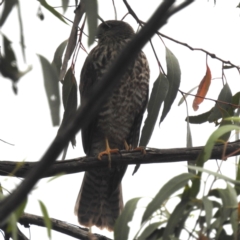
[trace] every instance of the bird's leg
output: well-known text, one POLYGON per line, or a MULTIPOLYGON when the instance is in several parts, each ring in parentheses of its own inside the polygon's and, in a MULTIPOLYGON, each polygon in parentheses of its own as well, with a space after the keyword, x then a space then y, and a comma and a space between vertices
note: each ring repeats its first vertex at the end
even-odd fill
POLYGON ((106 136, 105 140, 106 146, 106 150, 102 152, 101 151, 98 155, 98 158, 100 161, 103 155, 108 155, 109 164, 109 168, 111 168, 111 153, 118 153, 119 151, 119 149, 111 149, 109 145, 108 139, 106 136))
POLYGON ((128 151, 132 149, 131 145, 127 145, 129 144, 125 141, 127 140, 124 140, 125 151, 126 149, 128 151))

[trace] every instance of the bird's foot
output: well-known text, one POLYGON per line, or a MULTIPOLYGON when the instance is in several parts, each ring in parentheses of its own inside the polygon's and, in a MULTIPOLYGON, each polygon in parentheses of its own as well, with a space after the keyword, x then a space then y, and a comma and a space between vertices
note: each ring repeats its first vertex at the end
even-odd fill
POLYGON ((106 150, 99 153, 98 156, 98 158, 100 161, 103 155, 108 155, 109 164, 109 168, 111 168, 111 154, 114 153, 118 153, 119 151, 119 149, 111 149, 108 142, 108 139, 107 138, 105 139, 106 143, 106 150))
POLYGON ((136 151, 140 151, 144 156, 146 153, 145 147, 140 146, 138 147, 137 147, 131 150, 136 151))
POLYGON ((128 151, 132 150, 132 148, 131 143, 129 146, 128 144, 125 139, 124 142, 124 146, 126 151, 128 151))

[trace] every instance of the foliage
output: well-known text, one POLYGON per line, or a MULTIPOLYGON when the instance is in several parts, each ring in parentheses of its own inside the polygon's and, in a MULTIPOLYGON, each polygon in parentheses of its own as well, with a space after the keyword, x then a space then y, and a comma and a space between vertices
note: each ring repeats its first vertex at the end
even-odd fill
MULTIPOLYGON (((147 206, 142 218, 141 225, 134 239, 147 239, 152 240, 157 239, 166 240, 174 238, 175 239, 186 238, 190 229, 190 233, 194 238, 201 239, 204 235, 206 239, 237 239, 238 232, 239 206, 237 199, 239 193, 240 183, 239 166, 236 180, 223 175, 203 168, 204 164, 210 157, 213 145, 226 133, 234 129, 240 130, 239 126, 227 125, 219 128, 210 136, 196 163, 198 167, 190 166, 188 167, 198 172, 196 175, 189 173, 182 174, 173 178, 166 183, 147 206), (168 202, 173 198, 177 198, 179 202, 171 213, 168 211, 168 202), (225 181, 226 188, 213 188, 214 183, 221 179, 225 181), (232 230, 232 234, 228 236, 226 232, 230 225, 232 230), (202 172, 208 175, 203 177, 208 179, 207 184, 203 179, 202 172), (214 176, 211 182, 209 176, 214 176), (195 224, 191 223, 193 216, 195 224)), ((132 215, 138 209, 134 204, 131 208, 124 209, 124 210, 118 221, 126 220, 126 215, 132 215)), ((125 223, 120 230, 124 233, 129 232, 128 225, 125 223)), ((119 233, 118 225, 116 225, 115 231, 119 233)), ((117 237, 114 239, 122 239, 117 237)))
MULTIPOLYGON (((190 117, 187 110, 187 122, 188 146, 191 146, 191 137, 190 124, 214 123, 218 128, 212 133, 202 151, 196 160, 196 166, 189 166, 189 170, 194 170, 195 174, 189 172, 174 177, 165 184, 147 206, 142 217, 141 223, 134 239, 141 240, 145 239, 152 240, 157 239, 161 240, 178 239, 187 236, 197 239, 237 239, 238 231, 238 224, 240 213, 237 198, 240 193, 240 175, 239 160, 235 179, 204 168, 204 164, 211 158, 212 148, 217 143, 227 144, 232 131, 239 131, 239 115, 240 91, 233 95, 228 83, 222 73, 222 87, 216 100, 210 99, 216 104, 206 112, 190 117), (169 202, 176 198, 178 202, 172 211, 168 210, 169 202), (225 181, 225 188, 218 188, 213 185, 220 180, 225 181), (194 217, 194 225, 190 222, 194 217), (232 232, 227 231, 230 226, 232 232)), ((211 65, 206 57, 206 72, 198 86, 193 88, 186 93, 179 90, 181 79, 181 70, 179 61, 175 55, 164 43, 166 54, 166 73, 160 68, 159 74, 153 85, 147 109, 147 116, 142 131, 140 142, 140 146, 147 147, 148 143, 151 138, 155 125, 160 115, 159 126, 169 113, 179 91, 184 95, 178 104, 187 103, 187 98, 197 87, 198 89, 192 104, 193 109, 197 111, 201 103, 210 100, 205 98, 212 83, 211 65)), ((62 81, 59 76, 63 65, 64 52, 70 41, 64 40, 56 49, 52 64, 42 55, 38 55, 42 67, 44 87, 46 92, 53 126, 60 126, 58 134, 61 134, 61 130, 66 128, 77 111, 77 84, 75 74, 75 64, 79 49, 85 50, 81 40, 85 23, 84 19, 80 33, 75 35, 77 40, 72 48, 71 54, 71 64, 62 81), (60 98, 61 95, 64 108, 63 118, 60 125, 60 98), (61 82, 62 94, 58 88, 61 82)), ((17 94, 17 82, 32 69, 30 65, 25 71, 19 71, 18 62, 11 40, 1 32, 1 36, 3 44, 3 52, 0 56, 0 72, 2 76, 12 81, 13 91, 17 94)), ((117 221, 115 227, 114 236, 115 240, 127 239, 130 231, 129 222, 134 221, 134 213, 138 208, 139 197, 128 201, 123 212, 117 221)), ((20 34, 20 43, 23 58, 25 59, 25 44, 19 0, 10 1, 3 1, 2 14, 0 18, 0 26, 3 26, 15 6, 18 10, 18 19, 20 34)), ((84 1, 89 36, 88 45, 93 44, 96 34, 98 11, 98 1, 84 1)), ((17 240, 17 222, 25 208, 27 201, 23 201, 6 221, 6 232, 11 233, 13 238, 17 240)), ((51 220, 48 214, 47 208, 42 201, 38 201, 40 206, 49 238, 51 237, 51 220)), ((66 24, 64 17, 44 0, 40 0, 39 8, 43 7, 61 21, 66 24)), ((222 72, 235 66, 223 61, 222 72)), ((68 1, 62 0, 63 6, 64 13, 68 6, 68 1)), ((135 17, 140 27, 144 23, 135 17)), ((76 143, 75 138, 70 141, 74 147, 76 143)), ((223 159, 228 157, 223 154, 223 159)), ((5 197, 1 192, 1 198, 5 197)), ((78 7, 78 1, 75 2, 78 7)))

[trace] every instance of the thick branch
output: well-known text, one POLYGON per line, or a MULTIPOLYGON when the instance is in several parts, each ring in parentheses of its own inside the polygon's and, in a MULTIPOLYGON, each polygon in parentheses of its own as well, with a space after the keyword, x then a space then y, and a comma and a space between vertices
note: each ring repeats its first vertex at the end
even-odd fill
MULTIPOLYGON (((28 175, 14 191, 0 202, 0 222, 3 222, 9 214, 17 208, 26 197, 29 192, 37 182, 45 173, 59 155, 63 149, 78 131, 87 124, 90 120, 96 116, 112 92, 112 90, 117 84, 123 75, 127 67, 134 59, 142 48, 158 29, 164 25, 169 17, 174 13, 175 13, 178 8, 171 8, 171 7, 175 0, 165 0, 145 25, 133 38, 126 46, 113 63, 109 69, 109 70, 89 94, 90 98, 85 103, 81 105, 71 123, 66 128, 61 131, 52 143, 42 158, 31 171, 29 171, 28 175), (172 11, 169 11, 170 7, 172 11)), ((189 5, 194 0, 186 0, 189 5)))
MULTIPOLYGON (((97 240, 112 240, 104 236, 97 234, 91 234, 87 228, 82 228, 78 226, 61 221, 57 219, 51 218, 52 228, 54 230, 75 238, 83 240, 90 240, 88 239, 97 240)), ((26 227, 30 227, 31 224, 43 227, 46 227, 44 223, 44 221, 42 217, 35 215, 25 213, 19 220, 18 222, 26 227)))
MULTIPOLYGON (((146 150, 146 154, 142 154, 141 152, 137 151, 133 151, 129 152, 125 151, 121 151, 120 154, 112 154, 111 159, 111 165, 114 166, 124 165, 141 164, 162 163, 166 163, 184 161, 195 160, 201 151, 202 151, 203 147, 195 147, 191 148, 162 149, 154 149, 146 150)), ((64 161, 55 162, 45 173, 42 177, 48 177, 53 176, 60 173, 70 174, 89 170, 109 166, 108 157, 103 157, 100 162, 97 158, 91 157, 83 157, 81 158, 71 159, 64 161)), ((18 162, 4 161, 0 161, 0 175, 6 176, 10 176, 25 177, 29 171, 33 169, 37 163, 35 162, 26 162, 22 163, 22 165, 18 162), (19 165, 18 171, 13 172, 19 165)), ((227 144, 226 150, 224 145, 220 144, 215 146, 212 151, 211 159, 222 159, 223 155, 226 156, 228 155, 235 156, 239 154, 240 146, 240 140, 227 144)))

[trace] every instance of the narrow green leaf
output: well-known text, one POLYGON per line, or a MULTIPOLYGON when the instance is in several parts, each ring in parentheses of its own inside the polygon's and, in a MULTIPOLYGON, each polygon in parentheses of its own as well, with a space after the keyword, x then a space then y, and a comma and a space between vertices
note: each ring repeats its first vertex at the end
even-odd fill
MULTIPOLYGON (((231 185, 227 183, 227 187, 224 189, 215 189, 222 201, 223 205, 220 217, 220 221, 222 225, 229 216, 232 227, 233 231, 234 239, 237 239, 238 219, 237 210, 238 208, 237 195, 235 190, 231 185)), ((221 234, 220 233, 222 232, 218 231, 217 236, 221 234)))
POLYGON ((27 204, 27 199, 25 199, 18 207, 14 212, 17 220, 21 217, 27 204))
MULTIPOLYGON (((192 137, 190 125, 189 121, 187 121, 187 142, 186 146, 189 148, 193 146, 192 143, 192 137)), ((187 119, 189 117, 188 114, 188 107, 187 110, 187 119)))
POLYGON ((223 69, 231 69, 236 67, 233 66, 229 66, 225 65, 224 64, 223 69))
POLYGON ((20 1, 18 1, 17 7, 18 13, 18 17, 20 32, 20 43, 23 57, 24 61, 26 61, 25 48, 25 43, 23 31, 23 26, 21 13, 20 6, 20 1))
MULTIPOLYGON (((238 158, 237 172, 236 177, 236 181, 240 181, 240 158, 238 158)), ((235 189, 237 193, 237 195, 240 195, 240 186, 235 184, 235 189)))
POLYGON ((38 55, 42 68, 44 80, 44 84, 50 109, 53 126, 55 126, 59 125, 60 119, 60 99, 58 75, 55 66, 51 65, 48 60, 44 57, 40 55, 38 55))
POLYGON ((162 122, 168 113, 174 100, 175 100, 179 87, 181 78, 181 72, 178 60, 177 59, 171 51, 167 48, 166 49, 166 53, 167 73, 167 78, 169 81, 169 89, 166 97, 164 101, 164 106, 162 114, 160 121, 160 123, 162 122))
MULTIPOLYGON (((224 119, 229 119, 229 117, 231 117, 229 113, 229 111, 228 113, 225 109, 221 109, 222 114, 223 118, 219 126, 220 127, 233 123, 231 122, 230 122, 227 120, 224 119)), ((231 134, 231 131, 228 132, 222 135, 219 139, 221 141, 226 142, 228 141, 231 134)))
MULTIPOLYGON (((208 119, 209 122, 213 122, 219 120, 217 119, 223 118, 223 114, 221 110, 222 109, 226 110, 227 112, 230 107, 230 105, 226 104, 224 104, 216 102, 215 106, 214 106, 213 110, 208 119)), ((226 83, 223 87, 218 97, 218 101, 222 101, 231 104, 232 100, 232 96, 231 89, 230 89, 228 84, 226 83)))
POLYGON ((167 200, 172 194, 185 186, 189 180, 194 179, 196 176, 190 173, 184 173, 175 177, 170 180, 164 185, 153 199, 149 204, 146 209, 142 218, 142 223, 148 220, 153 213, 157 210, 158 210, 165 200, 167 200))
POLYGON ((60 74, 60 70, 62 66, 62 56, 68 42, 68 38, 67 40, 63 41, 57 48, 54 54, 54 58, 52 62, 52 66, 54 64, 58 73, 58 75, 60 74))
POLYGON ((240 181, 238 181, 223 175, 216 172, 211 171, 207 169, 197 166, 189 166, 187 167, 201 172, 205 172, 210 174, 216 177, 217 178, 222 179, 228 182, 230 182, 237 185, 238 186, 240 186, 240 181))
POLYGON ((185 100, 189 95, 189 94, 195 90, 195 89, 199 87, 197 86, 195 86, 195 87, 188 91, 186 95, 185 93, 184 95, 180 100, 178 104, 179 107, 185 100))
POLYGON ((186 211, 187 205, 190 203, 187 201, 181 201, 175 208, 170 217, 168 220, 168 221, 167 225, 163 234, 163 240, 169 240, 169 238, 174 232, 176 227, 181 220, 183 216, 185 211, 186 211))
POLYGON ((240 101, 240 92, 237 92, 232 98, 232 104, 237 105, 239 105, 240 101))
POLYGON ((150 98, 149 100, 147 109, 148 115, 146 119, 142 130, 140 142, 139 146, 147 146, 148 143, 151 137, 155 124, 157 120, 161 105, 165 98, 167 94, 169 85, 168 80, 161 72, 159 76, 157 79, 154 83, 150 98))
POLYGON ((69 2, 69 0, 62 0, 63 13, 65 13, 67 9, 69 2))
POLYGON ((206 161, 210 158, 213 146, 217 143, 220 137, 226 133, 231 131, 234 130, 240 130, 240 127, 235 125, 225 125, 220 127, 212 133, 207 142, 202 152, 202 156, 201 161, 205 162, 206 161))
POLYGON ((207 122, 209 117, 212 112, 213 109, 212 109, 208 111, 199 115, 193 116, 189 116, 188 118, 186 117, 185 121, 189 121, 189 123, 194 124, 201 124, 205 122, 207 122))
POLYGON ((209 230, 211 226, 212 212, 213 206, 212 201, 208 199, 208 198, 204 196, 202 199, 204 208, 205 210, 205 216, 207 225, 207 229, 209 230))
POLYGON ((39 199, 39 203, 41 210, 41 211, 43 215, 43 217, 44 223, 47 228, 48 237, 51 238, 51 231, 52 225, 50 217, 49 217, 47 209, 44 203, 40 200, 39 199))
POLYGON ((165 223, 163 222, 158 222, 150 224, 144 229, 144 230, 141 235, 136 239, 140 240, 146 240, 148 236, 149 237, 162 223, 165 223))
POLYGON ((1 62, 0 69, 3 76, 9 78, 14 82, 17 82, 19 78, 19 72, 18 70, 16 56, 12 48, 10 40, 5 36, 3 34, 3 42, 4 56, 1 60, 1 62))
POLYGON ((17 228, 17 221, 16 216, 13 212, 12 215, 11 213, 8 219, 7 232, 10 233, 11 233, 13 240, 18 240, 17 233, 18 229, 17 228))
POLYGON ((67 174, 63 172, 61 173, 59 173, 54 176, 48 179, 50 180, 46 181, 49 182, 53 181, 58 178, 63 176, 67 174))
POLYGON ((84 5, 85 3, 86 12, 88 27, 89 36, 88 40, 88 44, 89 46, 94 42, 96 34, 97 27, 98 11, 98 4, 97 0, 90 0, 92 1, 87 0, 83 0, 84 5))
MULTIPOLYGON (((66 74, 63 82, 62 93, 63 102, 64 108, 65 109, 62 122, 60 127, 59 130, 60 131, 66 127, 71 121, 71 120, 76 112, 77 108, 77 83, 74 75, 72 72, 71 66, 66 74)), ((73 146, 77 145, 76 144, 75 136, 71 141, 73 146)))
POLYGON ((65 23, 67 24, 66 22, 60 13, 58 12, 52 7, 44 0, 39 0, 39 1, 43 7, 44 7, 49 11, 60 20, 65 23))
POLYGON ((140 198, 136 198, 129 200, 126 204, 120 216, 117 220, 114 227, 114 240, 119 240, 128 239, 128 236, 130 228, 129 229, 128 223, 132 220, 134 212, 136 208, 138 202, 140 198))
POLYGON ((19 2, 16 0, 5 0, 3 3, 3 8, 0 18, 0 27, 3 26, 4 23, 10 13, 14 6, 15 5, 19 2))
POLYGON ((240 117, 238 116, 230 116, 230 117, 223 119, 226 121, 230 122, 234 121, 235 122, 240 122, 240 117))

